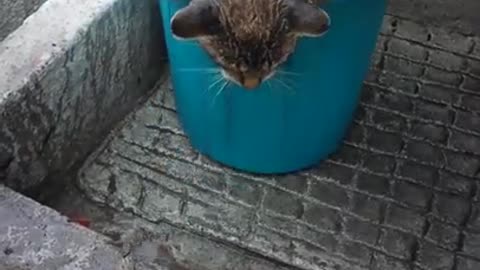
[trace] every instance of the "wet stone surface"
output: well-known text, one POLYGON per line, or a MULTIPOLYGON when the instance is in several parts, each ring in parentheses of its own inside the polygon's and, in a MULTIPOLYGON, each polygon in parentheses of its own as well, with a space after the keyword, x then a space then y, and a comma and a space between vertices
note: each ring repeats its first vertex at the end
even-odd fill
POLYGON ((86 163, 79 175, 79 186, 90 199, 153 222, 165 222, 235 245, 300 269, 366 269, 391 270, 420 269, 475 270, 480 266, 480 131, 478 126, 480 90, 480 40, 474 36, 461 36, 470 45, 468 52, 449 43, 449 33, 440 29, 427 28, 414 22, 386 16, 370 75, 365 83, 361 104, 351 130, 342 147, 330 159, 310 170, 282 177, 262 177, 241 173, 221 166, 196 153, 190 146, 177 121, 172 93, 168 82, 141 108, 127 119, 117 133, 112 135, 103 148, 86 163))

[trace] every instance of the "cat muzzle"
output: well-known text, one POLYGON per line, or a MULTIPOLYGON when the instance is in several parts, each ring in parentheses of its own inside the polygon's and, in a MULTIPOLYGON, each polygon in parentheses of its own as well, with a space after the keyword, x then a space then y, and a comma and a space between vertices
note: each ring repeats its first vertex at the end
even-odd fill
POLYGON ((257 87, 260 83, 261 82, 260 78, 256 77, 246 77, 242 80, 242 84, 245 88, 249 89, 253 89, 257 87))

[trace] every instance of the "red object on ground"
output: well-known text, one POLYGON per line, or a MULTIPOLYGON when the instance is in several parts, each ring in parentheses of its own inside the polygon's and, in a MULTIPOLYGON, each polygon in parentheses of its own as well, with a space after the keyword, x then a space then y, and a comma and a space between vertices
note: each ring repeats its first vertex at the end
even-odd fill
POLYGON ((73 215, 69 217, 69 222, 77 223, 78 224, 87 228, 89 228, 91 223, 90 219, 84 216, 80 215, 76 214, 78 215, 73 215))

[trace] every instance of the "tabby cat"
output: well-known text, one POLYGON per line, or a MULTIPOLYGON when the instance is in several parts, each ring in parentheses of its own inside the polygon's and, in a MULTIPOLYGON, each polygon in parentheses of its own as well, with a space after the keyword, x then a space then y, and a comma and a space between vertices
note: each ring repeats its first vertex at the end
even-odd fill
POLYGON ((327 13, 319 7, 323 0, 191 0, 189 4, 177 12, 171 19, 171 27, 174 37, 182 39, 196 39, 219 66, 225 79, 238 84, 247 89, 253 89, 273 76, 279 65, 286 61, 289 55, 294 51, 297 39, 302 36, 318 37, 322 35, 329 29, 330 19, 327 13))

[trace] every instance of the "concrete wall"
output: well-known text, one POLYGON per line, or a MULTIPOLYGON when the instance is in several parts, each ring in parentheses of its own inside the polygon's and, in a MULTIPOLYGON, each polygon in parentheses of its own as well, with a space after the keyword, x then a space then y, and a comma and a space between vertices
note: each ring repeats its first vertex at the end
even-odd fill
POLYGON ((89 1, 67 0, 48 0, 14 32, 0 44, 0 118, 0 181, 17 190, 23 190, 41 183, 46 179, 63 179, 62 175, 88 155, 114 126, 137 105, 138 100, 148 94, 162 74, 163 60, 163 42, 159 12, 156 0, 135 1, 131 0, 105 0, 89 1))
POLYGON ((0 0, 0 42, 10 33, 23 23, 24 20, 31 14, 38 9, 41 4, 47 0, 0 0))
POLYGON ((467 35, 480 35, 480 1, 476 0, 389 0, 390 3, 388 12, 391 14, 416 21, 431 26, 444 26, 467 35))

